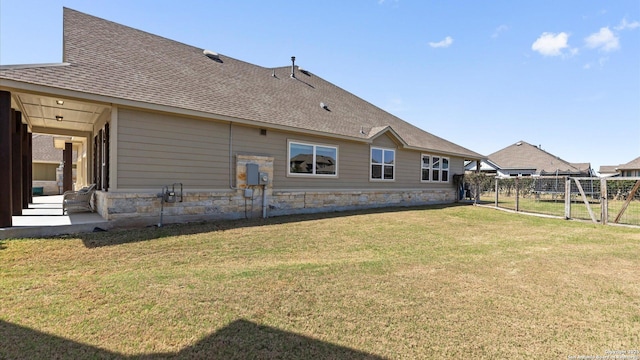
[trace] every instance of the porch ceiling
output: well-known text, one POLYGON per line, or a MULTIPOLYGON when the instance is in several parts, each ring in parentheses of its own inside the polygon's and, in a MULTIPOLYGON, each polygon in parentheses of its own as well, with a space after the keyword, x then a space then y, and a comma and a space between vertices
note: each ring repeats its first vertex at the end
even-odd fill
POLYGON ((102 113, 108 109, 108 106, 99 104, 61 98, 44 95, 27 93, 13 93, 13 99, 17 104, 16 108, 20 109, 23 113, 23 120, 28 124, 31 129, 36 128, 41 130, 46 129, 48 133, 55 134, 62 130, 82 131, 83 132, 92 132, 94 123, 98 120, 102 113), (62 120, 58 120, 56 116, 61 116, 62 120), (59 104, 60 100, 63 104, 59 104))

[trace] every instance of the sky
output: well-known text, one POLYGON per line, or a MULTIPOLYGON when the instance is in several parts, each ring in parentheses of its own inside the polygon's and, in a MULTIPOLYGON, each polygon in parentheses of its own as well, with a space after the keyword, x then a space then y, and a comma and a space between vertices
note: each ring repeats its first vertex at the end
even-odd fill
POLYGON ((296 56, 296 64, 398 117, 431 133, 486 156, 519 141, 528 142, 569 162, 589 162, 596 171, 600 166, 624 164, 640 156, 640 0, 634 0, 541 0, 537 1, 323 0, 288 1, 272 0, 145 1, 129 0, 0 0, 0 65, 62 62, 62 10, 66 7, 190 45, 265 67, 290 66, 292 56, 296 56))

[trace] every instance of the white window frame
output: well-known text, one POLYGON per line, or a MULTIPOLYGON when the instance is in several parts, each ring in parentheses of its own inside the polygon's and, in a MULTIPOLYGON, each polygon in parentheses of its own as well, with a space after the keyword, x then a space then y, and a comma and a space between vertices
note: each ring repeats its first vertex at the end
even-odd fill
POLYGON ((329 178, 338 178, 338 165, 339 147, 335 145, 322 144, 318 143, 312 143, 303 141, 291 140, 287 140, 287 176, 294 177, 311 177, 318 178, 316 177, 329 178), (299 173, 291 172, 291 145, 293 144, 307 146, 311 146, 313 150, 313 155, 312 173, 299 173), (335 174, 316 174, 316 162, 317 147, 321 147, 335 149, 336 158, 335 159, 335 174))
POLYGON ((391 148, 387 148, 375 146, 371 146, 369 153, 369 167, 370 173, 369 180, 376 182, 391 182, 395 181, 397 156, 396 150, 391 148), (383 155, 382 158, 382 164, 378 164, 373 162, 373 158, 372 154, 373 150, 381 150, 383 155), (391 165, 384 164, 384 155, 385 151, 393 152, 393 164, 391 165), (373 178, 373 165, 381 165, 382 169, 381 170, 382 178, 378 179, 373 178), (391 166, 393 169, 393 179, 384 179, 384 172, 385 166, 391 166))
POLYGON ((421 182, 426 183, 449 183, 451 178, 451 161, 449 157, 442 156, 438 155, 428 154, 422 153, 420 160, 420 178, 421 182), (434 164, 433 159, 434 157, 438 158, 439 164, 439 168, 434 170, 433 166, 434 164), (429 174, 429 180, 424 180, 422 174, 423 170, 428 170, 429 174), (424 160, 425 156, 429 158, 429 166, 427 167, 424 166, 424 160), (447 168, 445 169, 442 168, 443 160, 446 160, 447 164, 447 168), (439 180, 434 180, 434 171, 437 171, 439 180), (446 171, 447 173, 446 179, 443 179, 443 172, 446 171))

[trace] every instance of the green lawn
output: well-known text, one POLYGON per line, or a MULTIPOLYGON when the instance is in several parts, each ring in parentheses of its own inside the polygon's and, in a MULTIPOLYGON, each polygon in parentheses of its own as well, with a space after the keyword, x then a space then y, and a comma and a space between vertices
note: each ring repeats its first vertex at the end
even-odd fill
POLYGON ((608 351, 630 351, 640 348, 640 230, 512 214, 480 207, 452 206, 275 218, 267 220, 182 225, 97 233, 54 239, 0 241, 0 358, 234 358, 392 358, 543 359, 606 355, 608 351))

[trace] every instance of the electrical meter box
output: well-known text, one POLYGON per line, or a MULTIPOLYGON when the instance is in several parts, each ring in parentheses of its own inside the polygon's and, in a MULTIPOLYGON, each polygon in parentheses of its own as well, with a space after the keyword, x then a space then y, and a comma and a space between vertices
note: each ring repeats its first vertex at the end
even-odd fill
POLYGON ((263 172, 262 172, 260 173, 259 174, 259 185, 267 185, 268 183, 268 174, 263 172))
POLYGON ((171 191, 167 189, 164 193, 164 201, 168 203, 175 203, 176 201, 176 195, 175 191, 171 191))
POLYGON ((259 185, 260 184, 259 177, 259 164, 249 163, 247 164, 246 165, 246 184, 249 186, 255 185, 259 185))

